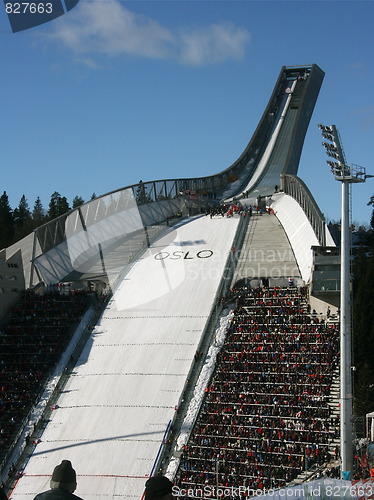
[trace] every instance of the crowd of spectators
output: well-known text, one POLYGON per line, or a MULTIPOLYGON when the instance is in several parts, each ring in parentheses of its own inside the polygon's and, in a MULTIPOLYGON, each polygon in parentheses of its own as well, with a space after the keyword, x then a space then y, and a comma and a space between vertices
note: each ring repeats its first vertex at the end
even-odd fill
POLYGON ((339 336, 337 325, 310 313, 304 290, 294 287, 282 288, 258 288, 242 287, 231 292, 228 301, 236 300, 236 309, 222 349, 217 359, 216 368, 206 392, 204 402, 188 444, 183 451, 177 476, 177 482, 182 489, 203 488, 207 485, 219 485, 223 487, 235 487, 240 486, 256 490, 283 487, 314 464, 322 466, 334 458, 331 443, 339 436, 339 417, 332 413, 329 404, 333 373, 338 363, 339 336))
POLYGON ((274 214, 274 211, 269 207, 264 208, 259 205, 243 205, 239 202, 240 203, 231 203, 233 204, 224 203, 214 206, 208 206, 205 210, 205 215, 211 218, 215 216, 227 217, 231 217, 235 215, 246 216, 251 216, 254 214, 258 215, 262 215, 265 213, 274 214))
POLYGON ((11 310, 0 327, 0 460, 4 457, 21 427, 23 422, 41 391, 44 382, 57 362, 72 336, 74 329, 92 301, 92 293, 84 291, 65 290, 61 291, 55 287, 42 294, 31 291, 24 292, 21 299, 11 310))
POLYGON ((243 206, 240 204, 234 203, 230 204, 224 203, 225 204, 220 204, 216 206, 210 206, 206 208, 205 212, 206 216, 210 216, 211 219, 215 216, 227 217, 231 217, 235 215, 252 215, 253 211, 252 207, 243 206))

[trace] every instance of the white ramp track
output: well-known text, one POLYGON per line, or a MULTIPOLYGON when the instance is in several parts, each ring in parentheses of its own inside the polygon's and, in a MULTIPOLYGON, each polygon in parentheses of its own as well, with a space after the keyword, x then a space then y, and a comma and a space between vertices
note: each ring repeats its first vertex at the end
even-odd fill
POLYGON ((70 459, 77 473, 77 495, 86 500, 121 498, 140 499, 143 492, 145 480, 150 473, 168 423, 173 417, 213 302, 236 231, 238 219, 197 217, 171 229, 148 249, 123 280, 86 346, 69 380, 47 427, 12 495, 13 499, 32 499, 36 494, 49 488, 49 480, 54 467, 64 459, 70 459))

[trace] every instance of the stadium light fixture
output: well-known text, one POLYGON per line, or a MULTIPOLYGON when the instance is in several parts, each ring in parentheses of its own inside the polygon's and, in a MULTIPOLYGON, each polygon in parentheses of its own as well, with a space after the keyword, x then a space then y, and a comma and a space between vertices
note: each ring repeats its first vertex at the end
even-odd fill
POLYGON ((340 321, 340 424, 341 434, 340 438, 341 468, 341 478, 350 480, 353 467, 352 411, 353 403, 351 353, 352 346, 351 337, 351 284, 350 263, 351 243, 349 231, 350 221, 349 196, 351 184, 365 182, 366 178, 374 177, 366 174, 365 168, 352 164, 348 166, 336 125, 327 126, 319 124, 323 138, 329 141, 322 143, 328 156, 336 161, 327 160, 335 179, 342 183, 341 241, 341 260, 340 321))

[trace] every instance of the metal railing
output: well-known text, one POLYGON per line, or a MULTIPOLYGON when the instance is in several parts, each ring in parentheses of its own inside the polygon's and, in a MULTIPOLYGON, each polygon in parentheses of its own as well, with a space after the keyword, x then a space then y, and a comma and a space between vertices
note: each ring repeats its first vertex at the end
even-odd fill
POLYGON ((307 217, 312 227, 321 246, 326 246, 326 223, 324 217, 306 184, 298 177, 294 175, 282 174, 281 179, 281 188, 284 192, 284 193, 289 195, 296 200, 303 210, 307 217))

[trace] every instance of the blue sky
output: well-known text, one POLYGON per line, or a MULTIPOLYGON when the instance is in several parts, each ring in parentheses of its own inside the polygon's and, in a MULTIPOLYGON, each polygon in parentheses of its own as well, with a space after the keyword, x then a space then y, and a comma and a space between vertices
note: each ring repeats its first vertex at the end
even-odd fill
MULTIPOLYGON (((338 126, 348 161, 366 167, 368 172, 374 174, 372 155, 374 139, 373 63, 374 35, 373 29, 374 5, 372 1, 273 1, 175 0, 155 1, 81 0, 78 6, 60 18, 37 28, 13 34, 4 10, 0 11, 1 101, 0 135, 1 139, 1 192, 7 191, 13 209, 25 193, 31 209, 38 195, 47 209, 51 194, 56 190, 71 202, 76 194, 88 200, 93 192, 99 195, 144 180, 210 175, 224 169, 236 160, 248 143, 262 115, 282 66, 317 63, 326 74, 308 131, 299 168, 299 176, 306 182, 326 217, 335 220, 340 219, 340 184, 334 180, 327 165, 318 123, 338 126)), ((352 220, 361 223, 370 221, 371 209, 367 203, 374 190, 374 178, 353 187, 352 220)))

